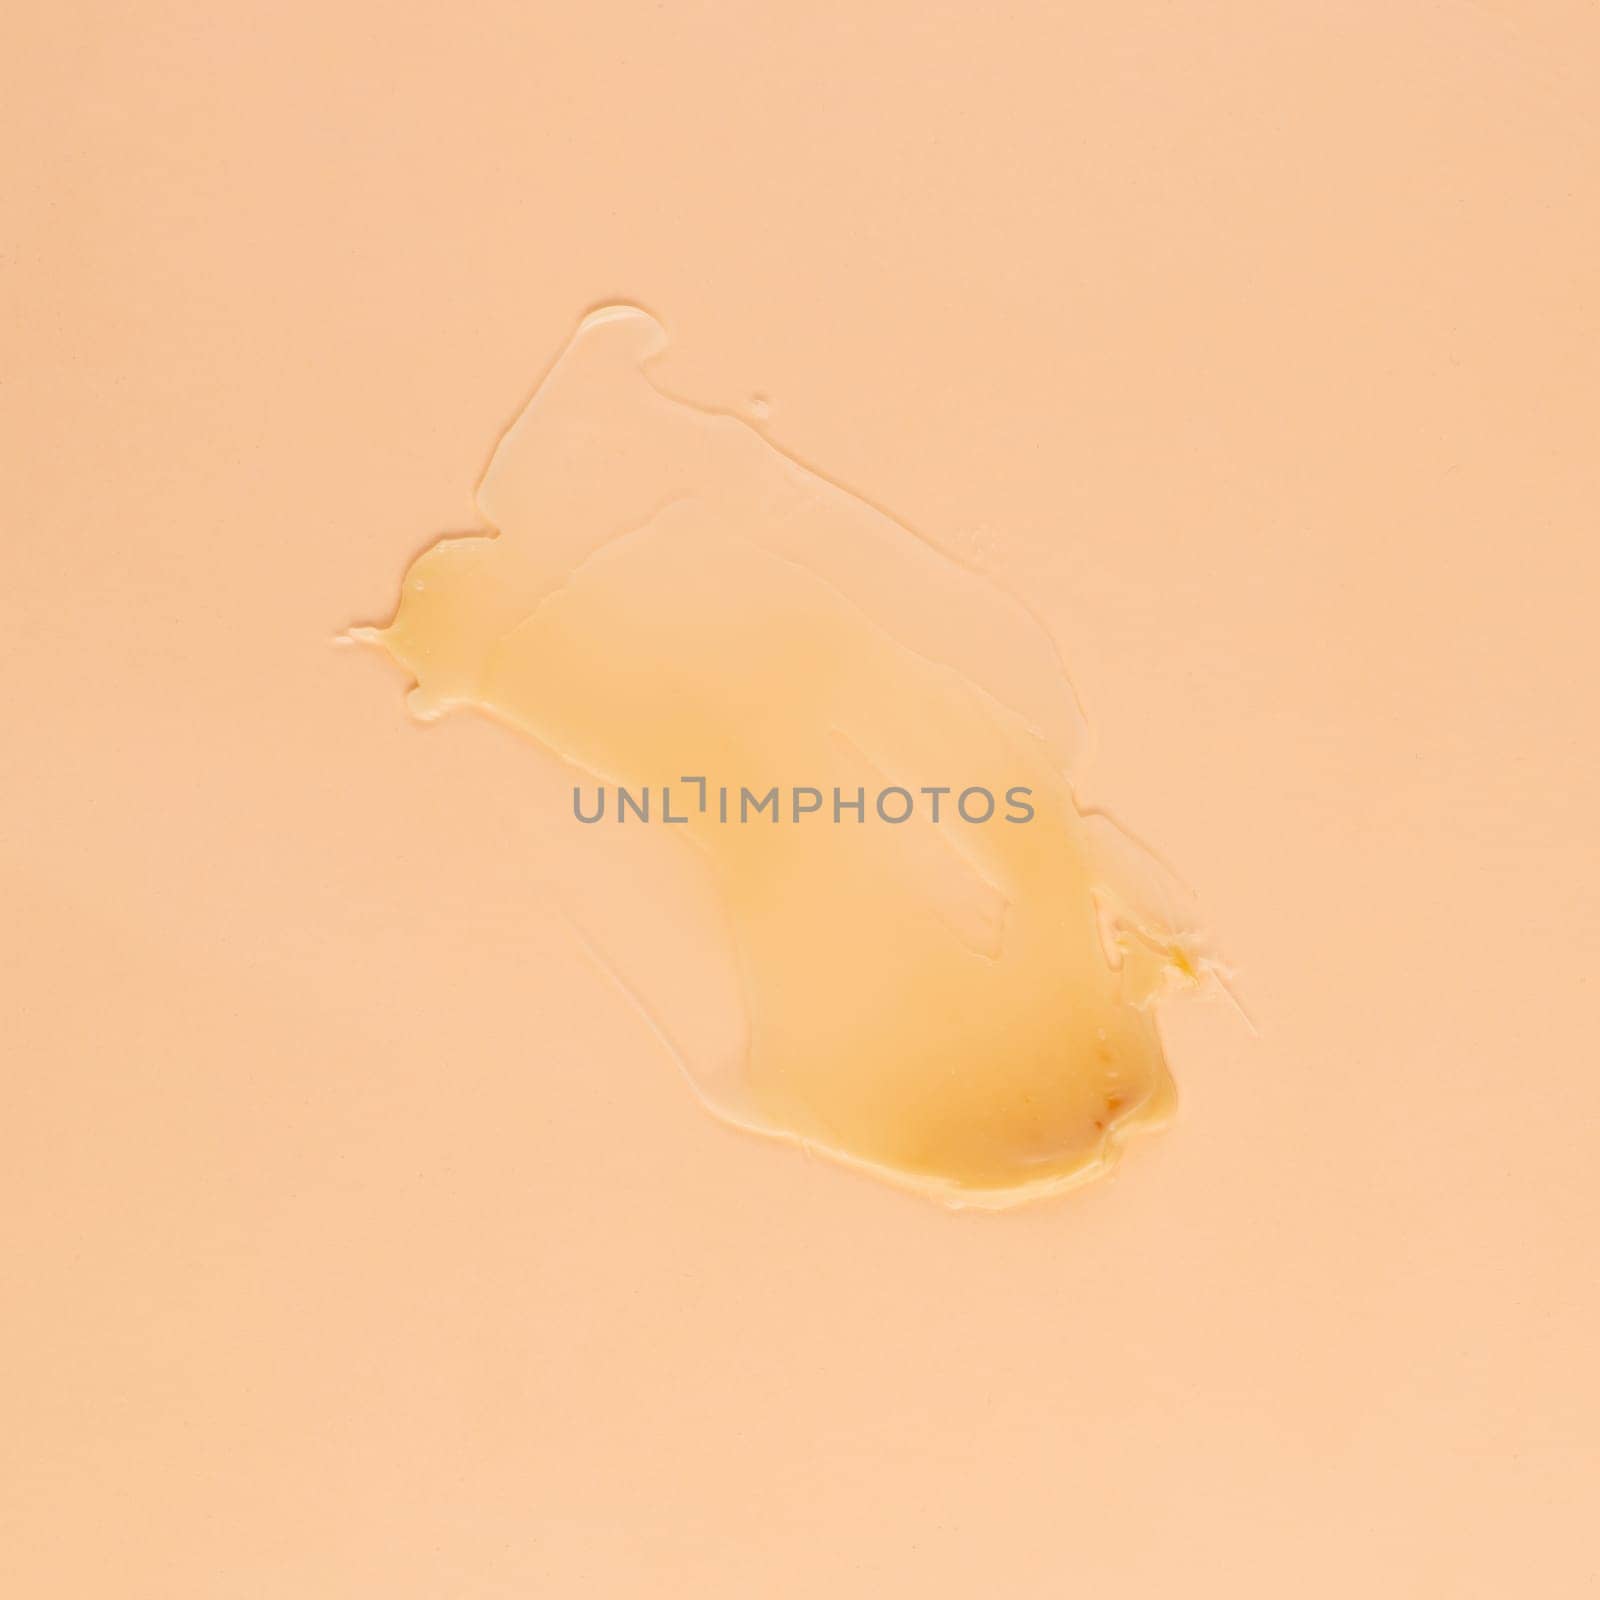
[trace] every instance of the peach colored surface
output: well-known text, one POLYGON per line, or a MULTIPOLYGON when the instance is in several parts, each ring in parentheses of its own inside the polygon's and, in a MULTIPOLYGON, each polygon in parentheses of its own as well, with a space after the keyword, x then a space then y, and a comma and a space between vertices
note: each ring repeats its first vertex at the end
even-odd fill
POLYGON ((1600 1582, 1589 1524, 1600 1483, 1596 1003, 1596 662, 1600 16, 1584 4, 851 4, 53 5, 24 0, 0 62, 0 515, 6 560, 0 725, 0 1031, 6 1304, 0 1328, 0 1593, 77 1600, 505 1600, 526 1596, 1586 1595, 1600 1582), (1097 737, 1086 786, 1191 880, 1241 974, 1259 1038, 1224 1006, 1175 1007, 1164 1019, 1180 1118, 1092 1189, 1005 1216, 957 1215, 710 1120, 548 896, 559 820, 529 801, 526 746, 484 721, 408 722, 390 668, 331 637, 388 611, 405 564, 444 528, 467 528, 486 451, 587 305, 644 302, 673 332, 661 377, 705 405, 767 409, 770 435, 1026 596, 1065 644, 1097 737))

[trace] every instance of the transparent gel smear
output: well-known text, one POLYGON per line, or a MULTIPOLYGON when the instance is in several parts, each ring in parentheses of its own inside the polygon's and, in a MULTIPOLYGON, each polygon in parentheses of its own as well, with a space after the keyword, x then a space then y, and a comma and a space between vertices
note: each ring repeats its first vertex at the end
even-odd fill
POLYGON ((614 307, 589 316, 498 448, 476 498, 492 534, 442 540, 413 563, 391 625, 362 631, 416 678, 411 707, 425 718, 468 707, 509 723, 570 764, 592 815, 597 784, 611 791, 603 820, 586 826, 568 813, 575 859, 649 827, 710 886, 714 929, 684 895, 682 948, 674 948, 672 876, 641 871, 631 912, 610 896, 605 927, 586 927, 591 945, 655 1021, 706 1105, 720 1116, 959 1203, 999 1206, 1066 1187, 1110 1166, 1129 1133, 1161 1123, 1174 1102, 1151 1002, 1202 972, 1198 940, 1158 870, 1103 818, 1079 812, 1068 778, 1078 730, 1075 703, 1050 638, 1019 604, 882 512, 778 451, 747 422, 672 399, 649 379, 648 360, 666 344, 660 324, 636 307, 614 307), (684 952, 721 943, 739 1016, 683 976, 684 952), (983 824, 961 820, 955 798, 969 786, 995 794, 996 813, 983 824), (890 785, 916 797, 910 821, 885 822, 873 802, 890 785), (651 822, 615 816, 616 785, 651 793, 651 822), (740 789, 761 797, 776 785, 779 805, 740 821, 740 789), (1007 790, 1027 790, 1032 820, 1008 823, 1007 790), (792 793, 819 790, 821 810, 793 816, 792 793), (948 787, 935 823, 927 787, 948 787), (866 805, 834 810, 835 792, 866 805))

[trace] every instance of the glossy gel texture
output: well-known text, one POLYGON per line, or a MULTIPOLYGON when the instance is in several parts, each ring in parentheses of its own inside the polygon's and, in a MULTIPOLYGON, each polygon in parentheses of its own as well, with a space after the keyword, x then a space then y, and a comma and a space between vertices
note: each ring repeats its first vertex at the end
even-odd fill
MULTIPOLYGON (((1076 718, 1072 693, 1048 636, 1019 604, 878 509, 781 453, 744 419, 701 411, 660 391, 646 370, 666 335, 647 312, 621 305, 591 314, 499 446, 477 496, 490 534, 442 540, 414 562, 390 626, 362 631, 416 678, 411 707, 425 718, 468 707, 501 719, 560 755, 591 783, 651 792, 654 822, 608 812, 595 829, 671 825, 711 878, 742 994, 743 1026, 719 1034, 657 1019, 704 1102, 719 1115, 959 1203, 998 1206, 1065 1187, 1108 1167, 1128 1134, 1166 1119, 1174 1101, 1151 1001, 1205 964, 1149 865, 1105 819, 1080 813, 1068 781, 1076 718), (886 821, 874 798, 889 788, 917 797, 908 821, 886 821), (956 798, 969 787, 997 796, 987 821, 964 820, 956 798), (739 794, 776 788, 777 806, 740 820, 739 794), (789 797, 799 787, 822 795, 820 810, 795 815, 789 797), (1027 821, 1002 797, 1026 792, 1027 821)), ((649 974, 618 974, 649 1008, 649 974)))

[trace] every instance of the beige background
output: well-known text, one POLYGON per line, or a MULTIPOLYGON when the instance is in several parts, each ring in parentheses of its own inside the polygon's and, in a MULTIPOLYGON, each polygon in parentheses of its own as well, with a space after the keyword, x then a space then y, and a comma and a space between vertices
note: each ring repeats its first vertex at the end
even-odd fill
POLYGON ((1564 1596, 1594 1592, 1597 1459, 1596 658, 1600 13, 1566 3, 802 4, 24 3, 0 59, 4 615, 0 811, 5 1310, 0 1328, 0 1589, 20 1597, 966 1596, 978 1594, 1564 1596), (1240 969, 1259 1038, 1222 1005, 1169 1013, 1183 1117, 1101 1187, 1017 1215, 959 1216, 716 1125, 541 895, 523 748, 482 721, 408 724, 394 673, 330 637, 387 611, 406 560, 443 529, 471 527, 470 490, 494 439, 587 305, 619 296, 650 305, 675 335, 663 378, 708 405, 770 396, 772 436, 1029 595, 1064 643, 1099 739, 1088 789, 1185 871, 1240 969))

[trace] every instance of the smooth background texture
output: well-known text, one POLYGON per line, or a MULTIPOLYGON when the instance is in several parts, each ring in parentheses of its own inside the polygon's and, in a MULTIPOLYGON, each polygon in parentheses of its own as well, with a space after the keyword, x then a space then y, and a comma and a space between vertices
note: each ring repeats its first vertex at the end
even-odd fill
POLYGON ((0 1328, 0 1588, 15 1596, 238 1599, 1049 1594, 1590 1594, 1597 1471, 1596 660, 1600 13, 1561 3, 799 4, 24 3, 0 52, 0 494, 5 561, 0 816, 5 1306, 0 1328), (393 671, 330 638, 388 612, 408 557, 473 518, 469 493, 493 442, 587 306, 618 297, 649 305, 675 335, 662 378, 707 405, 770 398, 772 437, 1028 595, 1063 642, 1098 736, 1086 792, 1162 849, 1201 893, 1261 1031, 1218 1004, 1168 1014, 1183 1116, 1106 1185, 1018 1215, 961 1217, 718 1126, 541 894, 537 862, 558 822, 526 804, 527 749, 483 721, 409 724, 393 671))

